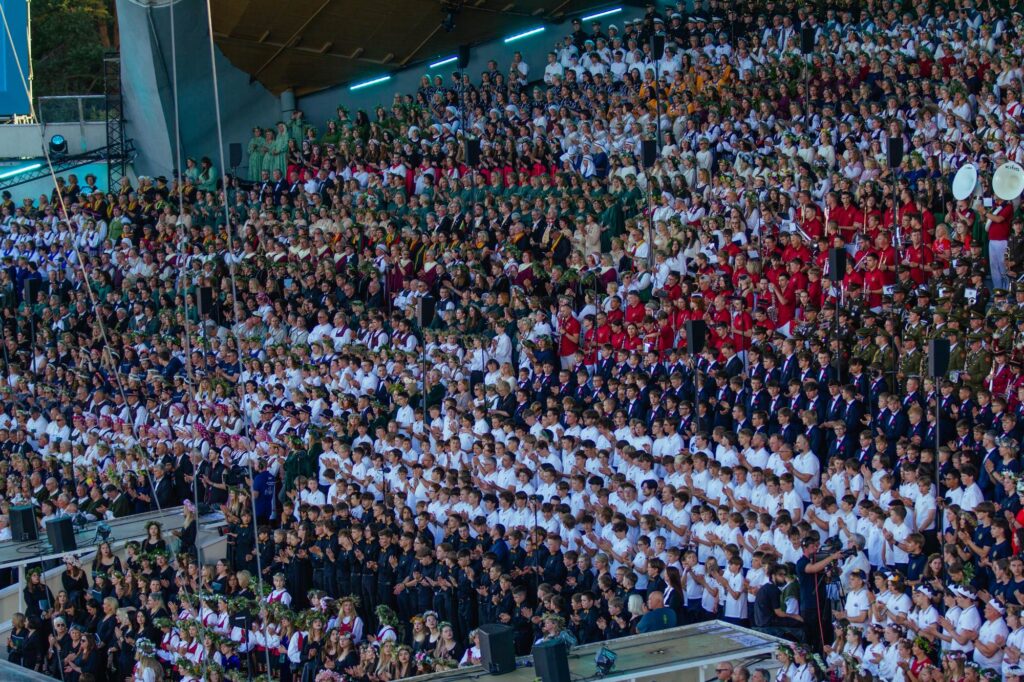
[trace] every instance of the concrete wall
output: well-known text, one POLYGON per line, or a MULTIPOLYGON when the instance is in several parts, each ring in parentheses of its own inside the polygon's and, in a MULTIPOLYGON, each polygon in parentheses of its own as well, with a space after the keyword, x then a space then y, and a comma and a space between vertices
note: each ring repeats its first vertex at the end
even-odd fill
MULTIPOLYGON (((173 72, 170 7, 145 8, 129 0, 117 0, 117 12, 121 37, 121 63, 127 133, 135 142, 138 156, 135 166, 137 172, 148 175, 170 174, 176 166, 174 124, 173 72)), ((180 0, 174 4, 174 23, 182 157, 209 155, 218 167, 216 124, 206 5, 205 0, 180 0)), ((278 99, 257 83, 250 84, 248 75, 237 69, 217 50, 216 64, 225 147, 224 158, 228 160, 228 144, 232 141, 246 142, 255 121, 276 120, 280 110, 278 99)))
MULTIPOLYGON (((21 198, 31 198, 35 199, 44 194, 49 197, 53 189, 54 185, 50 176, 46 176, 24 184, 15 186, 10 190, 16 202, 20 203, 21 198)), ((57 173, 58 177, 66 177, 71 174, 77 175, 80 185, 87 174, 91 173, 97 177, 97 185, 101 191, 107 191, 107 162, 95 162, 67 171, 57 173)), ((26 162, 8 165, 0 163, 0 173, 24 166, 26 162)), ((137 185, 137 179, 130 173, 129 177, 133 180, 133 185, 137 185)))
POLYGON ((106 128, 104 122, 85 122, 81 123, 13 124, 0 125, 0 161, 15 159, 37 159, 43 155, 43 148, 54 135, 60 134, 68 141, 68 154, 78 154, 106 146, 106 128))

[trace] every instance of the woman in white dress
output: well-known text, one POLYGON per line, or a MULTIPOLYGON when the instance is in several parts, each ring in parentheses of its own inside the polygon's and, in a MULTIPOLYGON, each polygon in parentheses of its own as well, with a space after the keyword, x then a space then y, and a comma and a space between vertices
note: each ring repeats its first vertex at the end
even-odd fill
POLYGON ((142 638, 137 640, 135 645, 137 662, 133 671, 133 682, 162 682, 163 678, 163 669, 155 657, 156 646, 152 642, 147 639, 142 638))
POLYGON ((787 645, 780 645, 776 652, 776 660, 781 664, 775 678, 775 682, 793 682, 793 677, 796 672, 796 667, 794 664, 794 652, 791 646, 787 645))

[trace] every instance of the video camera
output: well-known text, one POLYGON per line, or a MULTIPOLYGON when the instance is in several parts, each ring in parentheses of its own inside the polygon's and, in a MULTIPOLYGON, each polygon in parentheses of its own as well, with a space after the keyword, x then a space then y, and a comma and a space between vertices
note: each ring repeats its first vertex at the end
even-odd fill
POLYGON ((843 549, 841 540, 837 537, 833 536, 821 544, 818 552, 816 552, 813 558, 813 562, 818 562, 837 552, 841 552, 843 560, 856 554, 857 550, 855 548, 843 549))

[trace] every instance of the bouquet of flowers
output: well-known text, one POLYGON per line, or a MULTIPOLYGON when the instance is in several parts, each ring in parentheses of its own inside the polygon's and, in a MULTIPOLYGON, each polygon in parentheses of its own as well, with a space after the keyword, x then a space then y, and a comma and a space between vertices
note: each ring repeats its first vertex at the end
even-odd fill
POLYGON ((348 677, 335 671, 325 669, 320 671, 315 678, 315 682, 347 682, 348 677))

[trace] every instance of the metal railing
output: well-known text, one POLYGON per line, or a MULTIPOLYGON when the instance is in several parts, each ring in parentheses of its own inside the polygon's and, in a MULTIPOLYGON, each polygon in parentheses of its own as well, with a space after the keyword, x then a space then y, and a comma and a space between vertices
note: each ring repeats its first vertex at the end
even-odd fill
POLYGON ((105 121, 105 99, 103 95, 84 95, 80 96, 55 96, 39 97, 37 103, 37 114, 40 123, 48 124, 59 123, 88 123, 105 121))

